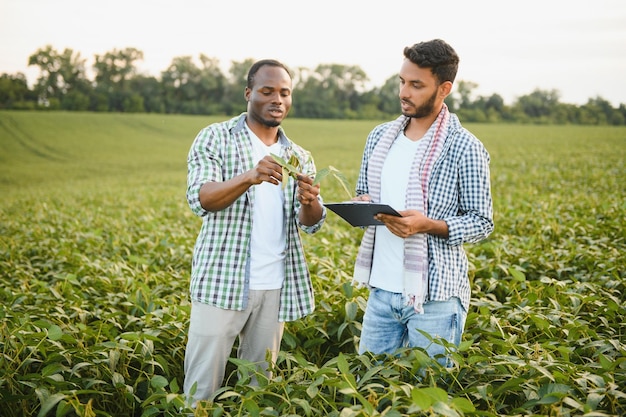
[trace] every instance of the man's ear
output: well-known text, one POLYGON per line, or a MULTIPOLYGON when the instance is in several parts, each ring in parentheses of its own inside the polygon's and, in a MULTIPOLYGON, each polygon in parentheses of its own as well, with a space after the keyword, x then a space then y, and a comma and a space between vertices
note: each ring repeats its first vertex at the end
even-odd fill
POLYGON ((453 84, 449 81, 444 81, 439 87, 440 94, 444 100, 451 92, 453 84))
POLYGON ((244 98, 247 103, 249 100, 250 95, 251 91, 247 86, 244 90, 244 98))

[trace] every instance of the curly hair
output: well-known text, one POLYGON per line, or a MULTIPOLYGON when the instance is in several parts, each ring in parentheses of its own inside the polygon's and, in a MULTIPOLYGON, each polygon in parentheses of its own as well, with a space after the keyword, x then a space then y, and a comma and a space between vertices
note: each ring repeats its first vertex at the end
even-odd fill
POLYGON ((458 70, 459 58, 454 49, 444 41, 440 39, 433 39, 433 40, 417 43, 412 46, 404 48, 404 56, 412 62, 422 68, 429 68, 440 84, 446 81, 454 82, 458 70))

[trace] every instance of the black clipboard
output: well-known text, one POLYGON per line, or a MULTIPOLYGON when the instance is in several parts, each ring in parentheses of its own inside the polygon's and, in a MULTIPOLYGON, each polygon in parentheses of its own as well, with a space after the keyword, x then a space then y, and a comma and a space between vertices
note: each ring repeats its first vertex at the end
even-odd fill
POLYGON ((353 226, 358 226, 383 225, 383 223, 375 219, 374 216, 379 213, 389 214, 402 217, 397 211, 387 204, 374 203, 363 201, 346 201, 348 202, 334 203, 325 203, 324 205, 329 209, 341 217, 346 221, 353 226))

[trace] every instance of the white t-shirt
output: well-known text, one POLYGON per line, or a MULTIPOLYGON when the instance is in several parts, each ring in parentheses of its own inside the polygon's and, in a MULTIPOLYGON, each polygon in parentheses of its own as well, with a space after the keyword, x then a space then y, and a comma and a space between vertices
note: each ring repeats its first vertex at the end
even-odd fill
MULTIPOLYGON (((415 141, 411 140, 401 132, 391 145, 383 166, 381 177, 381 203, 388 204, 397 210, 406 210, 406 195, 410 171, 417 152, 425 153, 428 141, 422 139, 415 141)), ((404 239, 397 236, 390 232, 386 226, 377 226, 376 231, 370 285, 390 292, 403 293, 404 239)))
MULTIPOLYGON (((281 185, 276 185, 266 182, 256 185, 251 236, 250 279, 250 289, 255 290, 269 290, 282 288, 284 279, 284 261, 286 253, 286 236, 283 210, 284 196, 281 185)), ((270 146, 266 145, 248 128, 252 140, 253 154, 255 162, 272 153, 278 155, 281 148, 278 142, 270 146)))

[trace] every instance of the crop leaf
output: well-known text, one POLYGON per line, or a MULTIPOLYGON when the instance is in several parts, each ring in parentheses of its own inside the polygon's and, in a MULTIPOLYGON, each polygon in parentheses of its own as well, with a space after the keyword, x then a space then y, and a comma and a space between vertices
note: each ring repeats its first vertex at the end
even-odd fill
POLYGON ((342 187, 349 199, 352 197, 352 193, 350 191, 350 185, 347 179, 341 171, 331 165, 318 171, 313 181, 313 185, 317 185, 325 178, 330 175, 336 179, 342 187))

